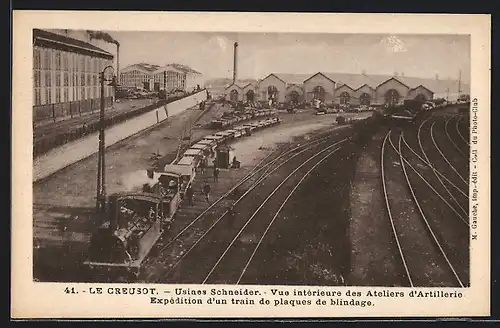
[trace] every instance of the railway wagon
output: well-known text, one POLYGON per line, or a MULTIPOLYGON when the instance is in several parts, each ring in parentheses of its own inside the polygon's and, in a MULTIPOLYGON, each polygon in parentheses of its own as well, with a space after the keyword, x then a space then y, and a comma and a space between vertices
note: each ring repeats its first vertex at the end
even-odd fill
POLYGON ((232 137, 232 139, 236 139, 240 138, 243 134, 241 130, 237 127, 233 128, 235 129, 227 130, 228 133, 231 133, 232 137))
POLYGON ((246 136, 251 134, 250 128, 246 126, 239 126, 234 128, 235 132, 235 137, 237 138, 241 136, 246 136))
POLYGON ((192 157, 187 157, 190 161, 186 160, 181 162, 180 160, 177 164, 166 164, 163 171, 156 171, 152 172, 152 176, 154 180, 161 181, 163 175, 175 177, 174 176, 180 177, 179 182, 179 188, 180 200, 184 199, 184 196, 188 188, 193 182, 196 176, 196 167, 194 161, 192 157))
POLYGON ((228 127, 230 124, 231 123, 227 120, 222 119, 218 119, 216 120, 212 120, 211 123, 211 128, 216 129, 220 129, 228 127))
POLYGON ((194 157, 188 156, 183 156, 177 163, 177 165, 189 166, 196 167, 196 162, 194 157))
POLYGON ((225 142, 229 141, 233 139, 234 139, 234 130, 226 130, 224 131, 223 131, 215 133, 215 136, 221 136, 224 143, 225 142))
POLYGON ((193 157, 193 161, 196 167, 197 166, 198 166, 204 155, 203 156, 203 152, 201 149, 189 148, 183 153, 183 157, 193 157))
POLYGON ((204 137, 204 140, 212 141, 216 143, 216 145, 223 143, 223 138, 222 136, 210 135, 209 135, 204 137))
POLYGON ((212 152, 214 152, 217 145, 217 144, 216 140, 211 140, 203 139, 199 141, 195 144, 201 145, 205 145, 209 147, 210 150, 211 148, 212 152))
POLYGON ((190 149, 197 149, 201 150, 204 156, 206 156, 210 155, 211 151, 212 151, 212 147, 210 145, 202 143, 196 143, 192 145, 191 144, 190 149))

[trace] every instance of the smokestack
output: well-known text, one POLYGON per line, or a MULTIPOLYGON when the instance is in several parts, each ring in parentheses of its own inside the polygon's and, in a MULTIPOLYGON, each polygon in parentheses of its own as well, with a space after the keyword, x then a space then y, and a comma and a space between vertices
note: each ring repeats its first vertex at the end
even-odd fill
POLYGON ((234 50, 233 67, 233 83, 235 83, 237 79, 237 52, 238 44, 236 41, 234 44, 234 50))
POLYGON ((119 67, 120 69, 119 62, 119 53, 120 45, 119 43, 115 43, 117 48, 117 56, 116 60, 117 58, 116 71, 117 82, 118 84, 120 80, 120 76, 119 67))

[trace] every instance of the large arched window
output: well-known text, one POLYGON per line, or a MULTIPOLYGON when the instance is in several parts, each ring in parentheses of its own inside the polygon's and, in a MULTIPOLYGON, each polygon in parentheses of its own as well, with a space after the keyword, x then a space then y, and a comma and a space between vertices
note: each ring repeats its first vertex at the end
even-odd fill
POLYGON ((340 95, 340 104, 346 105, 350 103, 350 96, 348 92, 342 92, 340 95))
POLYGON ((394 89, 391 89, 387 91, 385 95, 385 103, 389 105, 394 105, 398 103, 400 99, 400 95, 398 91, 394 89))
POLYGON ((255 95, 253 90, 248 90, 246 94, 247 101, 250 102, 254 102, 255 99, 255 95))
POLYGON ((325 101, 325 89, 321 86, 316 86, 313 90, 313 99, 315 99, 319 100, 323 102, 325 101))
POLYGON ((298 103, 300 98, 300 96, 298 92, 294 90, 288 94, 288 101, 294 103, 298 103))
POLYGON ((364 93, 360 95, 360 103, 361 105, 370 106, 371 102, 371 97, 368 93, 364 93))
POLYGON ((271 85, 269 87, 268 85, 267 92, 268 100, 278 101, 278 90, 275 86, 271 85))
POLYGON ((232 91, 231 89, 230 96, 230 100, 236 102, 238 101, 238 95, 239 95, 237 90, 233 89, 232 91))
POLYGON ((421 101, 423 102, 427 101, 427 97, 423 94, 418 94, 415 98, 415 100, 421 101))

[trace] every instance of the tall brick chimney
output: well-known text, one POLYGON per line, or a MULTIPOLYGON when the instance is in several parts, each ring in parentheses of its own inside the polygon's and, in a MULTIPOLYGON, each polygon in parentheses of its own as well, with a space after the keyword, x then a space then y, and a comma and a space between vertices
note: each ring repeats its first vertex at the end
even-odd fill
POLYGON ((237 61, 237 57, 238 51, 237 53, 238 44, 236 41, 234 44, 234 50, 233 67, 233 83, 236 83, 237 77, 237 67, 238 63, 237 61))

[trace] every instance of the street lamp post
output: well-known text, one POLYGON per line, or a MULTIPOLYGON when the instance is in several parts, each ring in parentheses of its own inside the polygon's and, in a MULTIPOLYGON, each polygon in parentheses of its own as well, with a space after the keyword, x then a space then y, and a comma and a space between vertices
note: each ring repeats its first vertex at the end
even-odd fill
POLYGON ((110 79, 106 79, 105 74, 107 69, 111 69, 114 74, 113 66, 109 65, 103 69, 104 70, 99 73, 100 77, 100 107, 99 137, 98 160, 97 186, 96 209, 101 212, 104 212, 105 206, 106 194, 105 171, 105 92, 104 88, 105 86, 105 82, 111 82, 107 85, 110 86, 116 87, 116 77, 114 76, 110 79))

